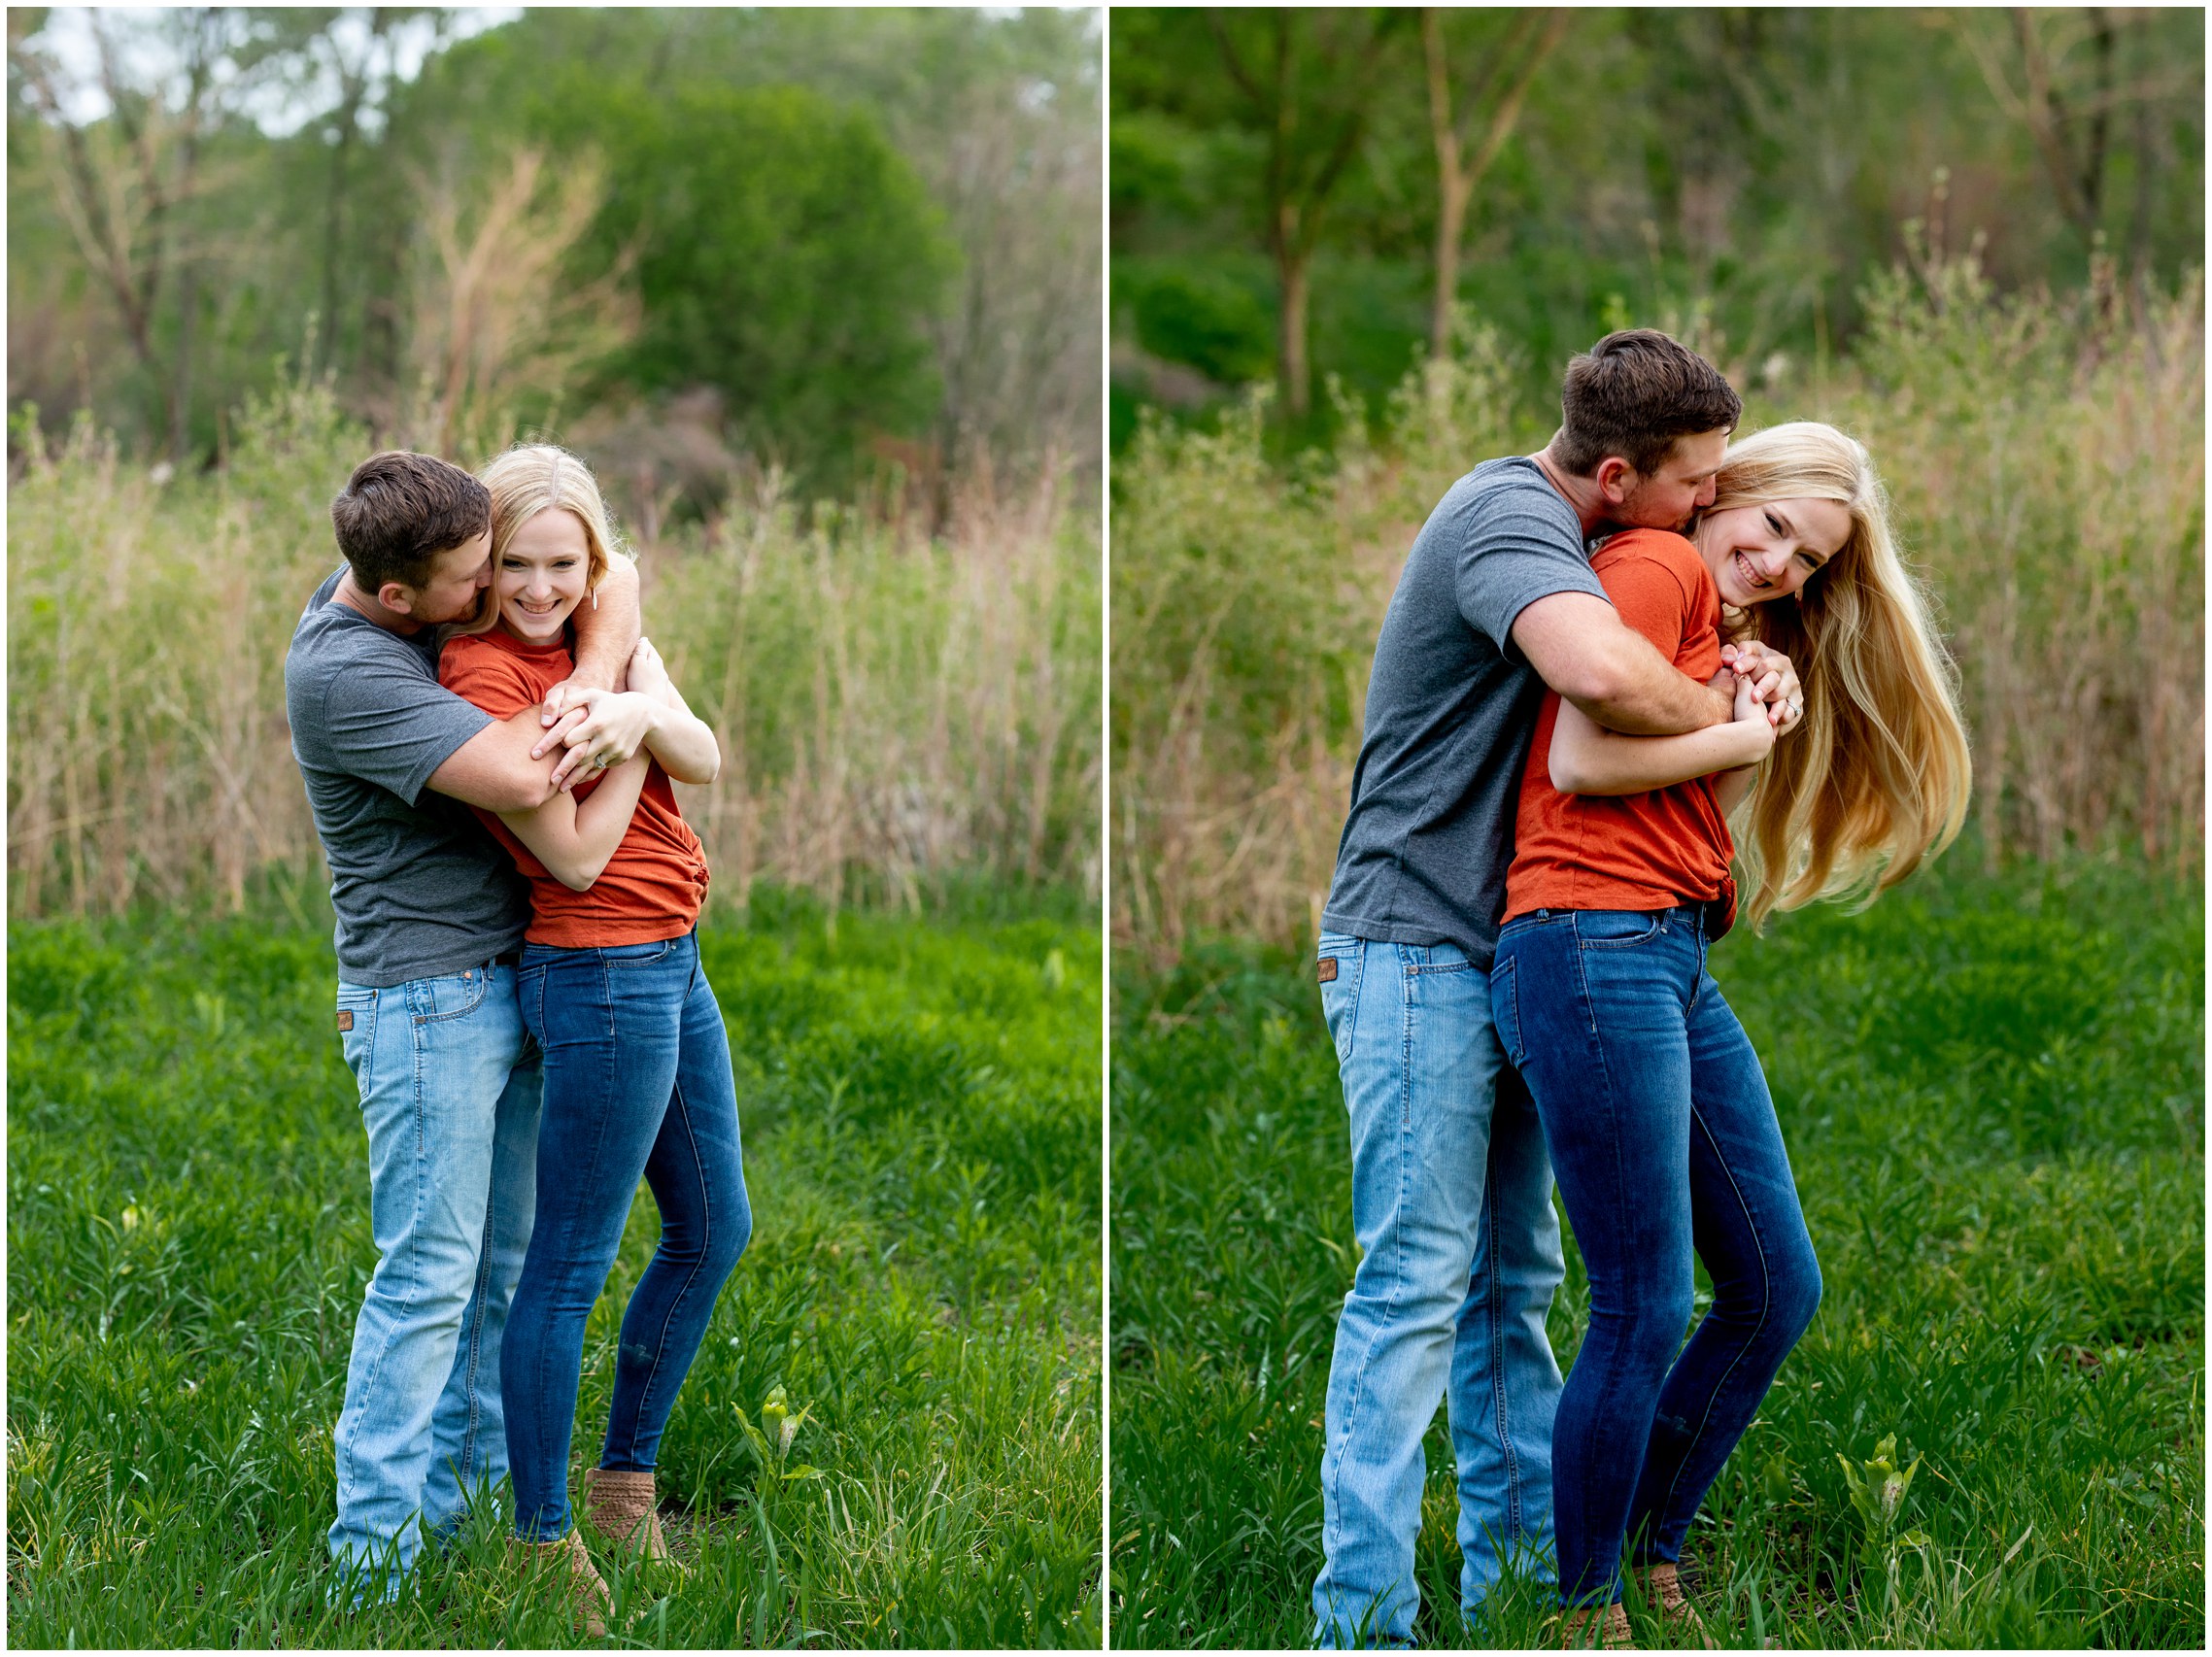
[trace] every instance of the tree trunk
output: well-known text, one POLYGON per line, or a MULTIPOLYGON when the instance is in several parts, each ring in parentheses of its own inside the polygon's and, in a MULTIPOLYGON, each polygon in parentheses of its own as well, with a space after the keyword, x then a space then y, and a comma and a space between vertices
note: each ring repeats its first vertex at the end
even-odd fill
POLYGON ((1440 181, 1439 218, 1434 254, 1434 287, 1431 324, 1431 356, 1442 359, 1448 352, 1467 193, 1462 184, 1460 146, 1450 105, 1448 66, 1438 10, 1425 8, 1422 15, 1422 38, 1429 97, 1432 131, 1440 181))
POLYGON ((323 308, 318 336, 316 368, 326 368, 335 360, 338 324, 338 270, 343 229, 343 211, 349 157, 357 119, 358 90, 352 93, 343 107, 338 141, 333 147, 325 224, 323 258, 323 308))
POLYGON ((189 421, 191 397, 193 321, 196 308, 196 269, 187 260, 179 273, 178 293, 179 315, 176 355, 170 399, 168 454, 172 463, 182 469, 189 443, 189 421))
POLYGON ((1309 272, 1311 250, 1299 247, 1293 239, 1285 238, 1278 242, 1277 262, 1280 296, 1278 326, 1279 376, 1286 418, 1301 421, 1310 410, 1308 344, 1309 272))
POLYGON ((1518 20, 1509 41, 1480 79, 1463 118, 1471 119, 1484 93, 1503 73, 1507 78, 1479 146, 1471 156, 1466 153, 1466 135, 1452 112, 1448 59, 1438 11, 1432 7, 1423 11, 1423 43, 1433 139, 1439 173, 1439 216, 1434 259, 1435 289, 1432 298, 1431 355, 1441 358, 1450 352, 1461 245, 1472 194, 1517 124, 1518 115, 1538 70, 1565 33, 1569 14, 1557 9, 1543 20, 1541 38, 1534 38, 1540 14, 1528 14, 1518 20))
MULTIPOLYGON (((1431 357, 1442 358, 1450 353, 1463 225, 1469 193, 1462 186, 1455 163, 1445 172, 1442 183, 1435 258, 1435 281, 1431 323, 1431 357)), ((1443 158, 1456 163, 1455 155, 1443 158)))

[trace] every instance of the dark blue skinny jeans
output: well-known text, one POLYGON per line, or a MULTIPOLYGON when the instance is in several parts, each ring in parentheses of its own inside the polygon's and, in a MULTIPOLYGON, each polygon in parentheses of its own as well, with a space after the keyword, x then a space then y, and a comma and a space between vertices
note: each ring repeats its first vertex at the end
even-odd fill
POLYGON ((1588 1272, 1591 1322, 1559 1399, 1553 1440, 1554 1508, 1561 1601, 1574 1606, 1617 1600, 1624 1539, 1645 1563, 1678 1560, 1692 1516, 1817 1308, 1821 1282, 1764 1076, 1749 1040, 1705 967, 1709 927, 1702 907, 1652 912, 1543 911, 1512 921, 1502 933, 1490 986, 1500 1037, 1534 1098, 1568 1217, 1588 1272), (1694 1290, 1693 1249, 1714 1281, 1714 1302, 1685 1347, 1694 1290))
POLYGON ((704 1336, 718 1292, 751 1236, 732 1074, 721 1011, 702 972, 695 934, 654 943, 592 949, 525 948, 519 976, 524 1022, 543 1052, 543 1111, 537 1149, 535 1221, 507 1321, 500 1370, 518 1536, 554 1540, 570 1529, 567 1466, 587 1320, 616 1257, 641 1175, 649 1185, 662 1215, 661 1240, 629 1302, 621 1327, 611 1412, 599 1466, 610 1471, 650 1471, 678 1390, 704 1336))

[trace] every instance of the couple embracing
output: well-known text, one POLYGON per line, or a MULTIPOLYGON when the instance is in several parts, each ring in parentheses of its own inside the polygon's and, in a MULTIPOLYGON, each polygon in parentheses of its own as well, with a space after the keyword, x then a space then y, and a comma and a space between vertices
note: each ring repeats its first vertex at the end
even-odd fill
POLYGON ((653 1476, 659 1440, 723 1285, 751 1234, 728 1038, 696 944, 708 869, 669 781, 710 782, 720 766, 715 735, 690 712, 638 626, 637 583, 587 467, 564 450, 535 445, 502 454, 479 477, 427 456, 388 452, 361 463, 330 509, 344 564, 308 600, 286 659, 291 739, 331 872, 338 976, 335 1018, 367 1130, 376 1266, 357 1323, 335 1444, 337 1516, 328 1536, 342 1603, 396 1597, 424 1543, 450 1538, 471 1505, 511 1475, 517 1569, 555 1572, 583 1633, 601 1635, 608 1595, 573 1521, 566 1475, 586 1321, 613 1265, 641 1175, 661 1209, 661 1239, 625 1310, 603 1449, 581 1493, 590 1525, 610 1544, 664 1560, 653 1476))
POLYGON ((1785 423, 1730 443, 1742 404, 1718 370, 1662 332, 1612 333, 1568 367, 1561 430, 1541 454, 1483 462, 1451 488, 1417 537, 1379 633, 1346 825, 1319 939, 1317 975, 1349 1109, 1359 1266, 1338 1326, 1325 1412, 1323 1566, 1312 1592, 1318 1646, 1411 1644, 1425 1431, 1444 1397, 1457 1464, 1462 1606, 1472 1615, 1509 1565, 1557 1579, 1567 1643, 1628 1645, 1622 1570, 1634 1568, 1676 1642, 1711 1642, 1676 1572, 1690 1519, 1817 1307, 1821 1280, 1759 1061, 1706 967, 1707 950, 1737 918, 1735 818, 1750 916, 1897 882, 1958 830, 1970 782, 1965 735, 1929 601, 1892 547, 1882 488, 1862 445, 1822 423, 1785 423), (1590 1324, 1563 1388, 1545 1322, 1564 1268, 1554 1177, 1588 1272, 1590 1324), (1696 1257, 1713 1278, 1713 1303, 1688 1337, 1696 1257))

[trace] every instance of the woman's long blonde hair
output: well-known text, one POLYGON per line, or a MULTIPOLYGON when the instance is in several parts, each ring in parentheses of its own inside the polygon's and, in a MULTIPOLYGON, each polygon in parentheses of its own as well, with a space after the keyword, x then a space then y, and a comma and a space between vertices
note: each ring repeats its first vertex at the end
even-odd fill
MULTIPOLYGON (((491 493, 491 552, 495 583, 498 561, 518 529, 540 513, 555 509, 566 509, 582 524, 588 548, 587 593, 594 594, 609 569, 611 553, 627 550, 613 527, 592 471, 579 457, 553 444, 513 446, 488 463, 478 475, 491 493)), ((487 632, 497 622, 497 603, 487 602, 485 616, 451 629, 456 634, 487 632)))
POLYGON ((1889 531, 1887 496, 1863 445, 1830 425, 1795 422, 1764 429, 1731 446, 1717 480, 1716 511, 1799 497, 1841 502, 1852 519, 1848 540, 1796 595, 1723 615, 1724 629, 1734 638, 1755 637, 1790 658, 1805 691, 1801 727, 1777 741, 1746 808, 1749 832, 1740 835, 1749 919, 1755 930, 1773 909, 1791 909, 1822 897, 1856 896, 1861 907, 1957 837, 1969 805, 1971 761, 1957 695, 1957 671, 1941 640, 1931 595, 1900 558, 1889 531))

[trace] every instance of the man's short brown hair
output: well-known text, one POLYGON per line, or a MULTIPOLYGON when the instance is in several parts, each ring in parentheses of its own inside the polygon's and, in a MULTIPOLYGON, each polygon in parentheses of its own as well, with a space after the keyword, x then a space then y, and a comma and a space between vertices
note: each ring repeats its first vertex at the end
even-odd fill
POLYGON ((1553 452, 1560 464, 1576 475, 1588 477, 1609 455, 1622 457, 1639 475, 1649 477, 1662 467, 1679 437, 1736 427, 1742 413, 1741 399, 1714 365, 1660 330, 1627 328, 1610 334, 1569 363, 1562 389, 1563 430, 1553 452))
POLYGON ((374 595, 389 581, 418 590, 427 586, 437 556, 489 530, 492 499, 486 486, 468 472, 437 458, 405 451, 379 453, 357 466, 330 508, 337 541, 362 592, 374 595))

